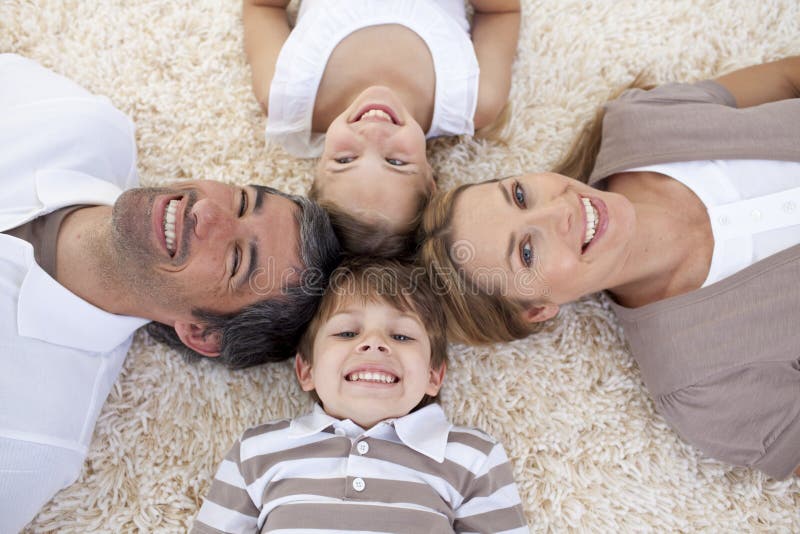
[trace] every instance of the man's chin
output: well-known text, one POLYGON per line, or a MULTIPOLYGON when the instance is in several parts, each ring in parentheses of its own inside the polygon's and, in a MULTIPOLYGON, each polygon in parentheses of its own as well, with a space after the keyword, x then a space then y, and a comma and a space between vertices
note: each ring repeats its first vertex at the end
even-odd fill
POLYGON ((114 249, 121 255, 120 260, 128 261, 137 259, 141 261, 152 257, 154 252, 151 245, 154 239, 151 220, 152 216, 153 203, 156 196, 167 190, 152 188, 136 188, 125 191, 119 196, 112 209, 111 231, 114 249))

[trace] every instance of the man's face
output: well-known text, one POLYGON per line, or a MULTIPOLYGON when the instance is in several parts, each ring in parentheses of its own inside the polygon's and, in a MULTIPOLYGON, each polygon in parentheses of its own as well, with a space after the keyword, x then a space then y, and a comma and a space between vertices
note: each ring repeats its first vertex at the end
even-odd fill
POLYGON ((282 288, 296 281, 303 267, 299 252, 299 226, 296 219, 297 205, 291 200, 251 186, 241 187, 213 181, 190 181, 171 188, 140 188, 129 190, 119 197, 112 211, 112 261, 123 278, 118 282, 141 294, 140 302, 152 307, 144 317, 168 324, 192 319, 192 309, 203 309, 223 314, 235 312, 249 305, 279 294, 282 288))

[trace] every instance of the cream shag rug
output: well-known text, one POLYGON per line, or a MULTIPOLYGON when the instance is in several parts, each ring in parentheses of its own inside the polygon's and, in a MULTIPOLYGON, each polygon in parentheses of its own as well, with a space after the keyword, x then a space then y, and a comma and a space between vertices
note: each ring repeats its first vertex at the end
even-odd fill
MULTIPOLYGON (((523 341, 482 348, 452 347, 450 369, 442 395, 444 407, 456 423, 480 426, 503 442, 511 458, 532 531, 800 531, 800 480, 775 481, 760 474, 709 460, 679 439, 656 413, 605 300, 597 295, 565 309, 549 331, 523 341)), ((264 119, 252 95, 249 70, 242 53, 241 3, 237 0, 0 0, 0 51, 23 54, 101 94, 133 118, 136 125, 141 182, 149 186, 192 178, 268 184, 296 194, 306 191, 314 162, 294 160, 277 147, 264 147, 264 119)), ((628 83, 644 69, 658 82, 701 79, 737 67, 800 53, 800 6, 796 0, 592 0, 523 1, 523 20, 512 90, 513 115, 505 131, 507 144, 466 139, 437 140, 429 150, 443 187, 552 166, 567 147, 576 130, 612 90, 628 83)), ((297 415, 311 406, 294 379, 289 363, 232 373, 205 361, 191 366, 140 331, 97 425, 88 457, 79 482, 59 493, 28 527, 33 532, 183 532, 190 526, 218 462, 244 428, 264 421, 297 415)))

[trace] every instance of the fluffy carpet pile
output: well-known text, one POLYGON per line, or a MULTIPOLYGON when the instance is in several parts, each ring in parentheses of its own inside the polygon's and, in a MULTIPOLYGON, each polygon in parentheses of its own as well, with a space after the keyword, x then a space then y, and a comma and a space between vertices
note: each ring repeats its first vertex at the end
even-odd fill
MULTIPOLYGON (((504 443, 512 461, 532 531, 800 531, 800 480, 779 481, 705 458, 671 431, 654 409, 604 296, 594 296, 564 309, 550 329, 533 338, 479 349, 455 345, 441 403, 456 423, 480 426, 504 443)), ((278 147, 264 146, 264 118, 251 94, 249 70, 243 56, 240 0, 1 0, 0 5, 0 51, 23 54, 107 97, 136 122, 141 183, 152 186, 191 178, 266 184, 300 194, 309 186, 313 162, 292 159, 278 147)), ((634 0, 526 0, 513 82, 513 111, 501 142, 451 138, 431 143, 429 154, 443 186, 550 167, 566 149, 577 129, 614 89, 630 82, 639 71, 647 71, 655 82, 702 79, 738 67, 800 53, 800 4, 795 0, 672 0, 665 2, 634 0)), ((77 483, 57 494, 28 527, 30 532, 181 532, 189 528, 220 459, 246 426, 299 414, 311 405, 295 382, 289 363, 232 373, 206 361, 192 366, 139 331, 124 368, 100 416, 83 472, 77 483)))

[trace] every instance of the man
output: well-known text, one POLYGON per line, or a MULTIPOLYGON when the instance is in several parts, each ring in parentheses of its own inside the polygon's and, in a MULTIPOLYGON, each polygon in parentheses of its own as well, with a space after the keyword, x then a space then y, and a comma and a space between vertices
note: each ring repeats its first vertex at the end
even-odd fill
POLYGON ((303 326, 313 313, 326 276, 338 261, 339 248, 325 213, 313 203, 260 186, 237 187, 216 182, 184 182, 173 188, 137 188, 136 157, 132 122, 105 99, 94 95, 23 57, 0 54, 0 532, 15 532, 22 528, 53 495, 78 477, 99 411, 117 377, 135 330, 151 321, 150 330, 160 340, 238 368, 291 356, 303 326))

